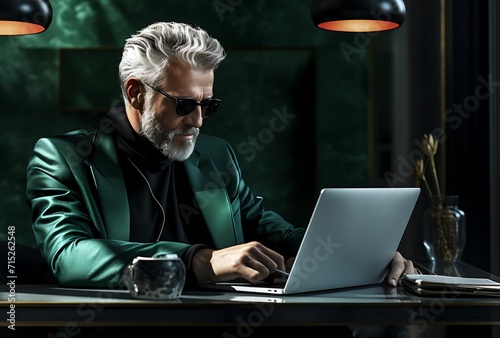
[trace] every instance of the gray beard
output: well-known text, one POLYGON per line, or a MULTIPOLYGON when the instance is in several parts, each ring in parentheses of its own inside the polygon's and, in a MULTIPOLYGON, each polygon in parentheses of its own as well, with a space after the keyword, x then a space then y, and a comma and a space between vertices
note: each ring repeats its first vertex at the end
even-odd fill
POLYGON ((199 129, 194 127, 178 130, 167 131, 162 126, 159 118, 155 115, 153 111, 146 109, 143 114, 140 129, 140 134, 147 139, 165 156, 174 161, 184 161, 191 155, 194 149, 196 140, 199 134, 199 129), (174 135, 193 134, 193 139, 187 141, 181 146, 173 144, 174 135))

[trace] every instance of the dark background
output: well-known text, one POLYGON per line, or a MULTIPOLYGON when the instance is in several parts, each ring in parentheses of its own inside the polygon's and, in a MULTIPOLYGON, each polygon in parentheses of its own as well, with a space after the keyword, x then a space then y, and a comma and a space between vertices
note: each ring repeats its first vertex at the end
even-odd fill
POLYGON ((71 0, 66 1, 51 1, 54 12, 53 22, 47 32, 34 36, 0 37, 0 63, 2 115, 0 130, 1 171, 0 220, 2 228, 15 225, 19 242, 31 243, 30 214, 25 202, 25 169, 32 147, 38 138, 79 128, 96 126, 120 93, 117 75, 122 46, 127 37, 154 21, 181 21, 201 26, 222 43, 229 54, 216 73, 214 94, 224 100, 215 117, 204 121, 202 132, 215 134, 226 138, 236 150, 246 179, 256 193, 264 197, 267 207, 275 209, 298 226, 306 226, 320 188, 327 186, 369 186, 367 104, 367 48, 363 48, 347 62, 339 46, 344 40, 352 44, 352 36, 326 33, 315 28, 308 13, 311 4, 297 1, 91 1, 71 0))

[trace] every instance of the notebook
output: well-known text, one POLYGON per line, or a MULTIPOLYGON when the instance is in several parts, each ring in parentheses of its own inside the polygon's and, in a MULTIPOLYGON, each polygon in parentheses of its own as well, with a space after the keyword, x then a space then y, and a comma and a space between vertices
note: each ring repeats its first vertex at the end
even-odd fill
POLYGON ((263 282, 254 284, 245 281, 217 283, 200 283, 200 287, 213 289, 281 295, 330 290, 381 283, 397 250, 419 196, 421 188, 323 188, 320 193, 295 260, 288 276, 282 282, 275 285, 263 282))
POLYGON ((489 296, 500 297, 500 282, 492 280, 488 278, 460 277, 456 276, 408 274, 403 276, 402 280, 402 284, 405 289, 420 296, 429 296, 433 297, 438 296, 456 297, 461 296, 465 296, 469 297, 474 296, 489 296))

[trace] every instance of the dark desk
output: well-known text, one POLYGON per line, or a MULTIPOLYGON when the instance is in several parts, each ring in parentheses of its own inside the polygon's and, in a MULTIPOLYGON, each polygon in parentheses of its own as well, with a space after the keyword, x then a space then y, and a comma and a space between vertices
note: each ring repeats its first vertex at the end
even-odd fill
MULTIPOLYGON (((149 301, 133 299, 126 290, 117 290, 75 289, 35 285, 15 285, 15 303, 7 300, 13 295, 7 284, 0 287, 0 305, 3 316, 0 326, 7 328, 10 305, 15 304, 15 327, 36 327, 40 326, 63 327, 69 324, 74 327, 133 326, 137 327, 182 326, 220 326, 237 327, 243 325, 278 326, 401 325, 412 325, 418 329, 436 325, 500 325, 500 298, 487 297, 481 298, 461 298, 446 296, 431 298, 417 297, 400 288, 396 288, 379 285, 326 292, 287 296, 269 296, 234 293, 221 293, 210 291, 197 291, 185 292, 179 300, 171 301, 149 301)), ((498 278, 461 262, 457 267, 471 277, 486 277, 498 280, 498 278)))

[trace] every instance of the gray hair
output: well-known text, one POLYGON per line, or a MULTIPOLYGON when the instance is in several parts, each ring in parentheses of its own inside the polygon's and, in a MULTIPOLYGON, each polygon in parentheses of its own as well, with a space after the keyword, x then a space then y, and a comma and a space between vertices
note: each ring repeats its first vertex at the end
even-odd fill
POLYGON ((127 98, 124 85, 129 78, 134 77, 155 85, 162 77, 167 66, 173 62, 180 61, 185 63, 195 70, 207 71, 215 70, 225 57, 225 52, 219 41, 213 38, 205 31, 198 27, 182 23, 172 22, 160 22, 149 25, 127 39, 123 51, 119 67, 119 78, 122 89, 122 95, 127 98))

